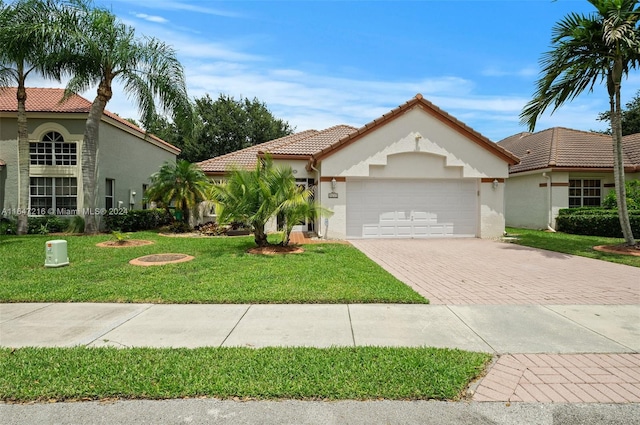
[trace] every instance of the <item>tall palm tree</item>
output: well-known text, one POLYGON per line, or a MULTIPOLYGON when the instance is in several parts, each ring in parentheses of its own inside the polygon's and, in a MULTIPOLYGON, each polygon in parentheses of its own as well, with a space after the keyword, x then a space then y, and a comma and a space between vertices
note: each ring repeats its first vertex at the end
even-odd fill
POLYGON ((198 166, 185 160, 178 160, 176 164, 166 163, 155 173, 151 177, 151 185, 147 190, 146 195, 147 201, 159 203, 167 207, 172 204, 176 205, 182 213, 182 221, 188 224, 191 216, 191 211, 194 211, 199 204, 207 199, 207 194, 210 183, 209 179, 198 166))
POLYGON ((609 97, 614 157, 614 177, 620 223, 626 245, 635 245, 635 241, 631 228, 626 201, 622 140, 621 117, 621 85, 623 77, 627 76, 630 69, 636 68, 640 62, 640 32, 638 25, 640 18, 640 9, 636 0, 587 0, 596 8, 596 12, 589 15, 571 13, 555 25, 552 30, 552 41, 553 49, 545 54, 541 60, 542 70, 533 99, 525 106, 520 116, 521 122, 533 130, 538 117, 551 105, 553 112, 568 100, 572 100, 586 90, 592 91, 596 83, 606 82, 609 97))
POLYGON ((61 76, 60 64, 56 60, 58 56, 57 50, 70 27, 67 14, 68 8, 58 2, 50 0, 19 0, 14 3, 6 5, 0 2, 0 88, 17 85, 18 169, 18 211, 17 234, 26 234, 29 202, 29 146, 26 107, 27 94, 26 89, 26 79, 33 71, 45 77, 60 80, 61 76))
POLYGON ((132 28, 119 21, 110 11, 102 8, 94 8, 84 0, 73 0, 79 10, 77 17, 79 23, 78 30, 70 38, 67 46, 74 75, 67 85, 67 94, 82 92, 97 84, 97 95, 92 104, 87 118, 82 148, 82 167, 85 216, 85 233, 92 234, 98 232, 98 224, 94 213, 97 201, 99 126, 105 107, 112 97, 114 80, 123 83, 125 92, 136 102, 142 114, 143 126, 151 122, 157 113, 155 102, 159 101, 161 108, 182 123, 191 119, 191 106, 187 93, 183 69, 173 48, 155 38, 138 38, 132 28))

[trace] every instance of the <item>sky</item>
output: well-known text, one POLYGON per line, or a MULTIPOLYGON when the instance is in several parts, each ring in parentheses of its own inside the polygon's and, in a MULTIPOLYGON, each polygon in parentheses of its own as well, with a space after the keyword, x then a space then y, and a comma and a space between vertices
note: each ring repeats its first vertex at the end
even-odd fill
MULTIPOLYGON (((190 97, 198 98, 208 94, 215 99, 221 93, 235 97, 256 98, 265 103, 276 117, 288 121, 296 130, 323 129, 340 123, 360 127, 421 93, 425 98, 495 142, 528 129, 519 123, 519 114, 534 92, 543 53, 550 50, 551 29, 555 23, 571 12, 590 13, 595 9, 585 0, 542 0, 464 1, 460 0, 368 1, 321 1, 95 0, 95 4, 110 10, 140 35, 155 37, 173 46, 184 68, 190 97)), ((600 86, 558 109, 553 115, 546 114, 539 119, 535 131, 557 126, 586 130, 603 130, 607 124, 597 120, 598 114, 609 109, 606 87, 600 86)), ((107 108, 123 117, 138 119, 140 113, 118 86, 107 108)), ((629 101, 640 88, 640 76, 636 70, 622 83, 623 103, 629 101)), ((96 93, 93 89, 82 95, 92 101, 96 93)), ((57 86, 52 82, 40 81, 39 86, 57 86)))

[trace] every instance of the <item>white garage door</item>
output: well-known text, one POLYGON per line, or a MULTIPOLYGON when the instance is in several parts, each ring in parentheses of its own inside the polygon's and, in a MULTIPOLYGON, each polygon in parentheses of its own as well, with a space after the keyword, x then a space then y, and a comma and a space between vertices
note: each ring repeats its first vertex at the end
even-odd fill
POLYGON ((417 238, 440 237, 476 237, 478 216, 477 203, 477 182, 473 180, 402 180, 380 179, 347 179, 347 237, 358 238, 417 238))

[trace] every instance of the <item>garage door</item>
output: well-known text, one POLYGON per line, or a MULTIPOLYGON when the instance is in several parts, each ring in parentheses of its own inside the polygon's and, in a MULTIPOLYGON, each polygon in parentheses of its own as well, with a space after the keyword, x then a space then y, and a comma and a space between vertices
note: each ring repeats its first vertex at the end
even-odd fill
POLYGON ((408 180, 374 179, 347 179, 347 237, 358 238, 417 238, 440 237, 475 237, 477 228, 477 182, 473 180, 408 180))

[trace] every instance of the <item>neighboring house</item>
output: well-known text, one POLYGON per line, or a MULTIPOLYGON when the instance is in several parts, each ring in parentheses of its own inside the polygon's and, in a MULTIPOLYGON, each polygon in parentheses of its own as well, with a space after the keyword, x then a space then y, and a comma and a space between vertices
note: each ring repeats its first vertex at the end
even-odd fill
MULTIPOLYGON (((26 105, 30 146, 30 179, 29 183, 30 199, 30 215, 40 215, 44 212, 60 215, 82 214, 84 210, 82 191, 82 146, 86 120, 92 103, 75 94, 62 104, 64 89, 42 88, 28 88, 26 105)), ((179 149, 154 136, 146 134, 138 127, 110 112, 105 111, 99 127, 100 146, 98 156, 98 208, 109 208, 143 209, 142 199, 151 175, 165 162, 175 162, 179 149)), ((7 215, 13 215, 18 207, 18 161, 16 88, 5 88, 0 91, 0 209, 7 215)))
MULTIPOLYGON (((556 127, 535 133, 522 133, 510 136, 497 144, 518 156, 522 162, 511 167, 509 178, 506 188, 506 222, 508 226, 543 229, 555 227, 555 220, 560 209, 565 208, 587 206, 600 206, 604 198, 614 187, 612 137, 604 134, 574 130, 560 127, 556 127)), ((640 178, 640 133, 623 137, 623 147, 625 171, 625 179, 631 180, 640 178)))
POLYGON ((519 163, 515 156, 418 95, 406 103, 359 129, 341 124, 322 131, 309 130, 201 162, 200 166, 207 175, 224 177, 230 166, 254 167, 258 159, 268 154, 279 164, 291 165, 300 185, 314 188, 316 201, 335 212, 333 217, 304 225, 303 229, 312 229, 321 236, 334 239, 355 238, 500 237, 504 231, 504 182, 508 175, 509 166, 519 163))

